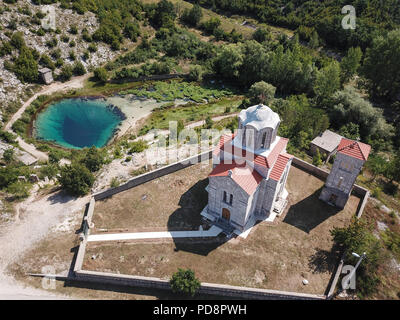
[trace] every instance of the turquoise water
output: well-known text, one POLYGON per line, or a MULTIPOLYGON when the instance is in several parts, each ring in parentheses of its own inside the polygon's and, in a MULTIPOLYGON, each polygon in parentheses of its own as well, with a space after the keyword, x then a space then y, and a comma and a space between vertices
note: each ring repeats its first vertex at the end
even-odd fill
POLYGON ((106 145, 109 140, 113 135, 114 131, 124 118, 124 116, 121 112, 101 99, 89 99, 75 98, 73 99, 65 99, 57 102, 51 105, 43 112, 38 115, 36 123, 36 138, 53 142, 67 148, 82 149, 80 148, 95 146, 100 148, 106 145))

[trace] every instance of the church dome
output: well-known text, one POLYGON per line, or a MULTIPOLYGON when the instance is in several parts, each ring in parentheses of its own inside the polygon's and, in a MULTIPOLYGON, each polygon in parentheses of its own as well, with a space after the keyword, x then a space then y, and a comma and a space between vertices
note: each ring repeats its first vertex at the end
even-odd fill
POLYGON ((260 129, 269 127, 270 128, 276 128, 280 121, 279 115, 271 110, 270 108, 264 105, 260 104, 261 105, 256 105, 248 108, 240 112, 239 117, 241 121, 243 126, 251 125, 259 131, 260 129))

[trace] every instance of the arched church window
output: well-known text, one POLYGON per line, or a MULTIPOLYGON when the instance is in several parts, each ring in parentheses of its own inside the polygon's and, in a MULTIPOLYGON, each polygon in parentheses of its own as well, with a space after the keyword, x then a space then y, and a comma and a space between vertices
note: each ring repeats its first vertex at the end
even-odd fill
POLYGON ((266 144, 266 138, 267 134, 268 133, 264 132, 262 138, 262 143, 261 147, 264 148, 265 148, 266 144))

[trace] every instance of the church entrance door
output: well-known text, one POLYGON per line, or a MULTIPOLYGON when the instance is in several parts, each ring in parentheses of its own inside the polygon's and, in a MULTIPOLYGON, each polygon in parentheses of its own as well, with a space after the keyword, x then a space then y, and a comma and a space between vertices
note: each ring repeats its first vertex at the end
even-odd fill
POLYGON ((230 219, 230 211, 228 209, 224 208, 222 210, 222 216, 224 219, 229 221, 230 219))

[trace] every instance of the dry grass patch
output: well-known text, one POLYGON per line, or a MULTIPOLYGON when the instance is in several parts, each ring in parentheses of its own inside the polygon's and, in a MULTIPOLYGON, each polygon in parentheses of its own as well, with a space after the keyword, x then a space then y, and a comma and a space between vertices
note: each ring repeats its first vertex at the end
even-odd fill
MULTIPOLYGON (((330 230, 335 226, 341 227, 347 225, 356 211, 360 199, 352 196, 344 209, 340 211, 318 200, 323 181, 292 166, 289 176, 287 188, 290 196, 290 202, 285 213, 272 224, 260 223, 252 231, 247 239, 233 239, 228 242, 222 237, 205 241, 182 239, 168 242, 162 241, 157 242, 121 243, 112 242, 104 243, 88 243, 83 269, 168 278, 180 267, 193 269, 201 282, 207 282, 320 294, 324 293, 340 256, 333 246, 330 230), (310 283, 305 286, 301 283, 305 277, 310 283)), ((192 181, 189 186, 195 182, 195 173, 193 171, 192 181)), ((169 189, 167 184, 164 189, 169 189)))
POLYGON ((129 231, 166 230, 197 230, 201 223, 201 218, 200 213, 207 203, 207 192, 204 190, 208 183, 208 175, 211 171, 211 165, 206 161, 153 180, 100 201, 96 201, 93 221, 95 229, 92 233, 96 233, 100 229, 114 230, 117 229, 129 231))

